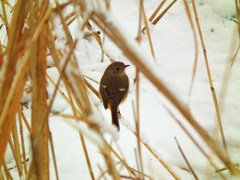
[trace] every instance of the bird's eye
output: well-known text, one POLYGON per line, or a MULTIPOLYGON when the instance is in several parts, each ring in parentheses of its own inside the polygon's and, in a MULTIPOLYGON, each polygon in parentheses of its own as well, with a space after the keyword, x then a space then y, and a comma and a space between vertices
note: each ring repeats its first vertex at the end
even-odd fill
POLYGON ((119 69, 119 67, 116 67, 117 72, 119 69))

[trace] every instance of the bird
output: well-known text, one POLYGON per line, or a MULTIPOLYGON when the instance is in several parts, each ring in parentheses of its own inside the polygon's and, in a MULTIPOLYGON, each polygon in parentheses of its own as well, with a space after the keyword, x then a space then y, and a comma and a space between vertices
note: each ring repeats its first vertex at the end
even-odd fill
POLYGON ((117 128, 119 132, 120 129, 118 117, 118 111, 120 114, 119 108, 118 108, 120 104, 124 102, 128 95, 129 87, 129 79, 124 69, 130 65, 126 65, 122 62, 118 61, 115 61, 109 65, 106 69, 100 81, 99 92, 100 98, 102 101, 105 109, 110 109, 111 113, 112 120, 112 124, 114 124, 117 128))

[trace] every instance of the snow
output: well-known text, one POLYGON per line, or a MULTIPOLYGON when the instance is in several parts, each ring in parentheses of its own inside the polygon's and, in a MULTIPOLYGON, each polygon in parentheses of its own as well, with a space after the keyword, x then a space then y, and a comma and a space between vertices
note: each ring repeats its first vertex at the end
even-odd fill
MULTIPOLYGON (((194 43, 192 31, 182 1, 177 1, 156 26, 151 26, 151 34, 157 62, 155 63, 151 55, 146 34, 144 35, 140 47, 136 43, 132 43, 135 49, 146 58, 144 63, 152 69, 155 73, 177 97, 180 101, 188 106, 200 125, 221 145, 221 140, 218 128, 215 111, 209 84, 203 55, 200 42, 198 37, 199 55, 196 78, 189 102, 189 91, 194 60, 194 43)), ((196 0, 198 12, 208 55, 213 82, 219 102, 223 104, 221 108, 222 121, 231 159, 236 163, 240 162, 239 150, 240 144, 239 140, 240 134, 239 130, 240 126, 240 88, 239 55, 231 70, 230 79, 226 88, 223 79, 225 70, 228 65, 228 61, 235 51, 236 43, 236 30, 237 24, 231 20, 235 15, 235 1, 213 0, 206 1, 196 0), (228 89, 225 97, 221 96, 222 87, 228 89)), ((152 147, 154 152, 182 179, 187 180, 194 179, 184 161, 173 137, 177 138, 184 152, 193 168, 200 179, 219 179, 218 175, 206 159, 176 122, 166 109, 170 110, 192 135, 204 150, 211 155, 210 151, 201 139, 180 114, 166 99, 144 76, 140 74, 140 132, 142 141, 152 147)), ((73 114, 70 108, 60 94, 57 94, 50 118, 50 129, 52 133, 60 179, 90 179, 79 135, 79 130, 85 135, 86 143, 95 178, 101 174, 98 165, 103 169, 107 170, 103 158, 96 145, 102 146, 102 140, 98 135, 81 123, 55 116, 56 113, 73 114)), ((137 168, 134 150, 137 146, 137 141, 133 133, 135 129, 135 122, 132 105, 136 100, 136 87, 133 82, 135 75, 135 68, 132 64, 126 71, 130 81, 130 89, 128 98, 120 107, 122 115, 120 133, 111 124, 110 112, 105 110, 100 101, 91 94, 91 103, 93 107, 93 114, 89 118, 94 122, 100 124, 101 130, 105 132, 104 136, 109 143, 113 141, 113 148, 117 151, 122 153, 129 166, 137 168)), ((78 29, 80 21, 76 21, 69 27, 74 39, 79 39, 74 51, 81 73, 99 82, 102 75, 109 62, 105 56, 105 62, 101 64, 101 49, 94 39, 81 39, 82 35, 78 29)), ((119 0, 111 0, 111 9, 109 21, 114 21, 131 43, 137 35, 138 17, 138 1, 119 0)), ((145 173, 155 179, 173 179, 150 152, 142 145, 142 154, 145 173)), ((115 59, 131 64, 122 53, 107 37, 103 46, 104 50, 115 59)), ((61 38, 57 38, 57 49, 65 49, 64 35, 59 20, 55 19, 56 28, 55 33, 61 38)), ((160 2, 156 0, 144 1, 148 18, 160 2)), ((55 67, 48 69, 47 73, 56 82, 59 76, 55 67)), ((54 90, 54 86, 48 83, 48 93, 50 97, 54 90)), ((51 160, 51 179, 55 179, 54 168, 51 160)), ((94 87, 98 90, 98 84, 89 80, 94 87)), ((222 173, 228 178, 231 178, 227 170, 222 173)), ((213 158, 219 168, 225 167, 213 158)), ((29 110, 25 109, 26 116, 30 117, 29 110)), ((10 154, 8 150, 7 160, 10 164, 10 154)), ((65 93, 64 86, 61 82, 60 87, 65 93)), ((127 175, 126 171, 122 170, 120 174, 127 175)), ((48 58, 49 64, 53 63, 51 58, 48 58)), ((96 9, 96 4, 90 8, 96 9)), ((65 13, 71 11, 70 7, 65 13)), ((118 159, 114 158, 117 164, 118 159)), ((28 95, 25 99, 29 99, 28 95)))
MULTIPOLYGON (((211 6, 212 10, 222 17, 229 18, 231 18, 235 16, 236 18, 235 12, 236 14, 235 8, 235 4, 234 0, 224 1, 226 0, 218 0, 220 1, 212 0, 208 0, 207 4, 211 6)), ((198 2, 203 5, 206 4, 206 1, 202 0, 199 0, 198 2)))

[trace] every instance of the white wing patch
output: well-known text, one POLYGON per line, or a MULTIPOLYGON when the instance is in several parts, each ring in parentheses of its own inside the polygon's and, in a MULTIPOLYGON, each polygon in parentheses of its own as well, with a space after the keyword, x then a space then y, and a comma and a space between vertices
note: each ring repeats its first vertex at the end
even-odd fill
POLYGON ((101 86, 105 89, 107 88, 107 86, 102 84, 101 86))
POLYGON ((126 91, 126 88, 119 88, 119 91, 126 91))

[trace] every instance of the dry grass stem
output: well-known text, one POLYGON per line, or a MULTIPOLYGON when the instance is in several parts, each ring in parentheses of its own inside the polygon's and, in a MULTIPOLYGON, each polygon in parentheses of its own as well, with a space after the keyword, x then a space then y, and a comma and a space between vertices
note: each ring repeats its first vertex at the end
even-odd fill
POLYGON ((166 0, 162 0, 161 2, 151 16, 150 16, 149 20, 151 23, 156 16, 163 6, 165 4, 166 0))
MULTIPOLYGON (((23 126, 22 119, 20 111, 22 110, 19 110, 18 113, 19 126, 20 134, 20 140, 22 156, 23 165, 24 173, 27 174, 27 162, 26 158, 25 143, 24 137, 23 126)), ((30 131, 29 132, 30 134, 30 131)))
POLYGON ((85 27, 87 27, 89 31, 90 29, 91 31, 91 24, 90 26, 89 19, 91 18, 93 14, 91 13, 84 16, 86 17, 83 17, 83 20, 81 24, 80 30, 83 31, 85 27))
POLYGON ((123 158, 109 145, 108 144, 108 148, 110 148, 110 149, 113 154, 121 163, 127 170, 129 173, 135 177, 137 177, 137 174, 133 171, 132 170, 132 169, 127 163, 124 158, 123 158))
POLYGON ((177 1, 178 0, 173 0, 172 3, 169 4, 163 11, 156 19, 151 22, 155 25, 156 25, 165 14, 166 12, 167 14, 167 12, 177 1))
POLYGON ((231 58, 230 59, 230 63, 228 64, 230 64, 229 68, 231 68, 235 62, 237 58, 238 53, 239 55, 240 48, 240 44, 238 44, 238 46, 235 52, 231 58))
POLYGON ((5 161, 3 163, 3 167, 5 172, 5 176, 7 180, 12 180, 13 179, 9 171, 5 161))
MULTIPOLYGON (((175 180, 179 180, 180 179, 171 169, 167 164, 167 163, 164 162, 157 154, 153 149, 151 146, 146 143, 140 138, 141 143, 142 143, 149 152, 154 156, 165 169, 175 180)), ((136 132, 132 132, 136 137, 137 137, 136 132)))
POLYGON ((20 150, 22 148, 18 147, 20 146, 17 127, 16 122, 15 122, 12 128, 12 136, 14 148, 13 150, 16 158, 16 162, 18 171, 19 172, 19 176, 22 176, 23 174, 22 164, 22 160, 20 150))
MULTIPOLYGON (((140 82, 139 77, 139 72, 136 68, 136 73, 135 77, 134 82, 136 85, 136 112, 135 114, 134 101, 133 104, 133 111, 135 122, 137 137, 137 142, 138 152, 140 164, 141 170, 139 167, 138 163, 138 159, 136 156, 136 161, 138 166, 138 170, 139 168, 143 173, 144 175, 144 170, 143 166, 142 155, 140 138, 140 116, 139 93, 140 82)), ((143 9, 143 4, 142 0, 140 0, 139 13, 138 31, 137 42, 140 43, 141 41, 141 37, 142 19, 142 15, 144 10, 143 9)), ((142 177, 141 177, 142 179, 144 178, 142 177)))
POLYGON ((189 162, 180 145, 176 137, 174 137, 175 140, 177 144, 179 150, 183 158, 191 172, 195 179, 196 180, 198 180, 199 179, 196 174, 189 162))
MULTIPOLYGON (((72 55, 73 51, 74 50, 77 43, 77 41, 74 41, 67 57, 66 58, 65 62, 60 72, 60 76, 57 83, 53 94, 52 99, 50 102, 50 104, 47 112, 45 113, 46 115, 47 116, 50 110, 50 108, 52 105, 58 89, 59 84, 62 78, 62 76, 67 75, 64 72, 67 65, 72 55)), ((95 179, 94 176, 88 154, 87 149, 83 135, 79 132, 80 137, 81 141, 85 156, 88 167, 89 172, 92 179, 95 179)), ((73 111, 74 116, 78 116, 76 115, 79 114, 74 105, 70 95, 70 101, 69 101, 73 111)), ((84 109, 82 108, 84 107, 80 106, 81 109, 84 109)), ((85 114, 87 113, 83 111, 84 115, 85 114)), ((70 94, 70 91, 67 92, 70 94)), ((79 100, 81 99, 80 97, 79 100)))
POLYGON ((5 24, 6 30, 7 35, 8 33, 8 28, 9 24, 8 26, 8 20, 6 12, 5 3, 5 2, 6 1, 2 0, 1 3, 3 14, 2 18, 1 18, 5 24))
MULTIPOLYGON (((211 72, 209 65, 207 53, 206 48, 203 37, 200 24, 198 17, 198 14, 195 2, 195 0, 192 0, 192 5, 196 22, 197 27, 200 39, 203 52, 206 68, 209 82, 210 88, 212 94, 213 102, 214 100, 214 105, 217 117, 218 124, 222 140, 222 142, 226 152, 226 156, 229 160, 228 155, 227 144, 225 138, 223 129, 222 124, 221 116, 218 104, 218 101, 216 95, 215 89, 213 85, 212 79, 211 72)), ((237 171, 233 171, 237 173, 237 171)), ((240 171, 238 171, 239 174, 240 172, 240 171)), ((235 169, 234 167, 233 169, 235 169)))
POLYGON ((137 151, 136 147, 135 149, 134 147, 134 152, 135 158, 137 169, 139 173, 138 172, 138 176, 142 178, 140 173, 141 171, 140 165, 139 158, 137 151))
POLYGON ((111 156, 111 150, 110 148, 106 143, 105 148, 106 149, 101 149, 100 147, 100 152, 101 152, 103 156, 107 167, 110 175, 111 175, 114 180, 120 180, 120 176, 114 164, 113 160, 111 156))
POLYGON ((107 177, 106 179, 105 175, 107 172, 108 171, 104 171, 99 164, 97 166, 101 173, 100 174, 98 178, 95 179, 100 180, 102 179, 107 180, 107 177))
MULTIPOLYGON (((172 3, 169 4, 158 17, 154 20, 154 19, 157 14, 159 10, 160 12, 160 10, 164 4, 165 2, 165 0, 163 0, 159 5, 155 11, 152 15, 149 20, 150 20, 150 22, 154 25, 156 25, 161 19, 168 11, 175 3, 177 0, 173 0, 172 3)), ((142 32, 144 32, 146 28, 145 26, 142 30, 142 32)))
POLYGON ((56 180, 59 180, 59 175, 58 171, 56 158, 55 153, 54 145, 51 131, 49 131, 49 139, 51 151, 53 159, 54 166, 54 170, 56 178, 56 180))
MULTIPOLYGON (((235 53, 230 57, 223 76, 223 82, 220 94, 220 97, 222 97, 222 99, 220 99, 220 106, 221 110, 222 110, 224 102, 223 98, 225 97, 228 85, 230 78, 232 68, 237 59, 238 53, 239 55, 240 47, 240 24, 238 23, 237 27, 238 35, 238 40, 237 47, 235 47, 236 45, 234 44, 237 38, 233 37, 232 42, 233 40, 232 47, 229 48, 232 49, 237 49, 233 52, 235 53)), ((237 0, 235 0, 235 4, 237 17, 238 21, 239 23, 240 21, 240 8, 239 4, 237 0)))
MULTIPOLYGON (((178 120, 176 116, 165 106, 164 107, 169 114, 180 127, 184 132, 190 139, 199 150, 205 157, 213 168, 216 170, 218 169, 217 167, 210 156, 206 152, 200 145, 187 129, 180 120, 178 120)), ((222 179, 226 180, 226 177, 221 173, 218 174, 220 175, 222 179)))
POLYGON ((1 66, 1 70, 3 73, 3 80, 0 84, 0 95, 1 93, 0 100, 0 131, 4 130, 0 135, 0 165, 2 165, 7 142, 9 138, 11 129, 13 124, 20 100, 25 82, 26 78, 25 77, 27 70, 27 64, 26 66, 27 59, 23 60, 21 65, 20 64, 19 71, 15 74, 14 70, 17 61, 19 44, 14 43, 16 38, 17 39, 21 40, 21 34, 23 25, 23 21, 24 17, 23 14, 25 7, 25 1, 19 0, 17 3, 13 16, 12 22, 13 24, 12 28, 9 31, 9 40, 8 46, 6 52, 6 57, 9 59, 1 66), (25 66, 21 66, 23 63, 25 66))
POLYGON ((4 176, 2 168, 2 165, 0 168, 0 180, 4 180, 4 176))
MULTIPOLYGON (((66 59, 65 59, 61 69, 59 73, 60 75, 60 77, 58 79, 57 83, 56 83, 54 91, 50 101, 49 102, 48 109, 47 107, 44 113, 44 118, 45 120, 48 116, 52 107, 56 94, 57 94, 59 85, 62 79, 62 77, 64 74, 64 72, 69 62, 72 55, 73 51, 74 50, 77 43, 77 41, 74 41, 74 42, 71 48, 66 57, 66 59)), ((42 125, 43 127, 43 124, 42 125)))
MULTIPOLYGON (((58 92, 65 100, 69 105, 70 103, 70 101, 69 100, 62 90, 58 87, 60 85, 57 85, 51 77, 47 74, 46 76, 48 80, 48 82, 50 82, 55 88, 58 92)), ((61 78, 58 79, 61 80, 61 78)), ((60 81, 59 82, 60 84, 60 81)))
POLYGON ((149 29, 148 22, 146 15, 144 6, 143 1, 144 0, 140 0, 140 4, 142 12, 141 14, 143 15, 144 23, 146 28, 147 34, 148 39, 151 52, 152 55, 155 61, 156 61, 155 53, 154 50, 152 42, 151 34, 149 29))
POLYGON ((27 127, 29 134, 31 132, 31 128, 26 117, 25 116, 21 108, 19 111, 19 112, 21 116, 21 118, 22 118, 24 122, 26 127, 27 127))
POLYGON ((17 152, 15 152, 14 146, 12 138, 9 138, 9 142, 8 143, 10 147, 12 154, 14 158, 14 160, 16 164, 18 174, 20 177, 20 169, 17 158, 17 152))
POLYGON ((84 82, 85 84, 95 95, 96 96, 100 99, 100 96, 98 92, 86 79, 87 78, 84 78, 84 82))
POLYGON ((32 178, 49 179, 49 132, 48 117, 44 116, 44 112, 46 111, 47 107, 47 94, 46 89, 47 85, 46 74, 47 44, 47 38, 48 26, 46 22, 49 16, 50 16, 51 8, 48 7, 49 1, 46 0, 41 3, 32 3, 30 7, 30 13, 29 17, 30 29, 31 29, 30 34, 32 36, 30 57, 31 61, 29 61, 32 86, 32 101, 33 102, 31 109, 31 133, 33 153, 33 160, 31 166, 32 170, 29 177, 32 178))
POLYGON ((189 90, 189 98, 188 102, 190 102, 191 95, 195 79, 197 70, 198 56, 199 52, 198 54, 198 47, 196 31, 194 26, 192 18, 188 4, 186 1, 186 0, 183 1, 184 4, 186 13, 191 27, 193 33, 194 47, 194 62, 192 74, 191 82, 189 90))
POLYGON ((240 38, 240 23, 239 25, 240 21, 240 2, 237 0, 235 0, 236 16, 237 14, 238 29, 237 27, 238 31, 238 35, 239 37, 237 38, 240 38))
POLYGON ((139 0, 140 2, 139 8, 139 12, 138 19, 139 17, 138 24, 138 34, 136 38, 137 42, 140 43, 142 39, 141 34, 142 36, 141 28, 142 30, 142 10, 143 12, 142 7, 143 9, 142 5, 141 0, 139 0))
POLYGON ((92 180, 94 180, 95 179, 93 169, 92 171, 92 167, 88 153, 88 151, 86 145, 85 140, 82 134, 79 132, 79 134, 82 145, 84 153, 88 168, 89 173, 92 180))
POLYGON ((58 1, 59 0, 54 0, 56 5, 56 8, 58 12, 58 14, 60 18, 62 26, 63 26, 64 32, 66 36, 68 41, 67 41, 69 45, 72 45, 73 44, 73 40, 71 34, 67 25, 62 14, 60 5, 58 1))
MULTIPOLYGON (((137 147, 139 159, 140 165, 140 170, 144 175, 144 172, 142 154, 140 138, 141 131, 140 133, 140 93, 139 95, 140 91, 140 87, 139 72, 140 71, 136 70, 136 113, 134 113, 135 115, 136 132, 137 138, 137 147)), ((134 111, 134 107, 133 105, 133 109, 134 111)), ((143 178, 142 176, 141 178, 143 178)))

